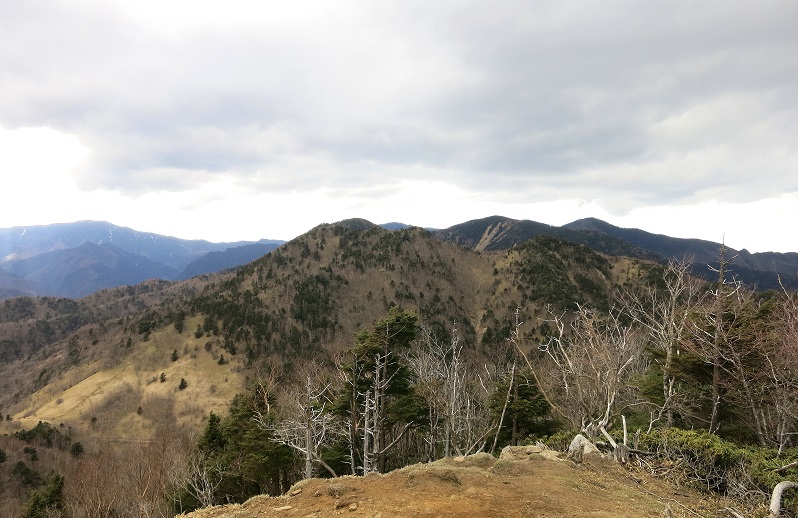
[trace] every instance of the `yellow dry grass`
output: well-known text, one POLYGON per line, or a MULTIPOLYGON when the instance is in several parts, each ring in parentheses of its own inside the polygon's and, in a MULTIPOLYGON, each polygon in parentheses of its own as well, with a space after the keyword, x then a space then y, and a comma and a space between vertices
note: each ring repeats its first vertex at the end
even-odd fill
POLYGON ((218 365, 218 350, 205 351, 206 337, 196 338, 190 333, 177 334, 171 327, 154 332, 148 341, 139 343, 127 350, 115 348, 121 355, 113 368, 104 368, 113 352, 108 351, 100 358, 70 371, 56 383, 49 384, 29 397, 27 406, 15 413, 12 422, 0 421, 0 433, 9 433, 20 428, 28 429, 43 421, 57 426, 63 423, 77 429, 94 429, 107 438, 122 439, 146 439, 164 419, 182 427, 199 431, 204 426, 209 412, 224 413, 232 398, 244 389, 244 373, 236 356, 224 355, 230 362, 224 365, 218 365), (178 386, 181 379, 185 379, 188 385, 181 391, 178 386), (180 358, 173 362, 171 356, 176 349, 180 358), (165 378, 164 382, 160 381, 162 373, 165 378))

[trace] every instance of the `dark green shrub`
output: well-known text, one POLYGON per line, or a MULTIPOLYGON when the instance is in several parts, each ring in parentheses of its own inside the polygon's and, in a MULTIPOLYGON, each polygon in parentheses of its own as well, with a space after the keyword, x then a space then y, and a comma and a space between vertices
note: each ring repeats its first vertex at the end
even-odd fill
POLYGON ((38 453, 36 449, 36 448, 27 446, 23 448, 23 451, 28 458, 31 462, 34 462, 38 460, 38 453))
POLYGON ((23 487, 35 487, 41 485, 43 481, 40 474, 35 470, 29 467, 22 461, 18 461, 12 471, 12 473, 23 487))
POLYGON ((33 492, 28 502, 27 507, 21 518, 48 518, 54 516, 61 516, 60 512, 64 507, 64 498, 63 494, 64 480, 63 476, 54 473, 49 479, 46 486, 33 492))
POLYGON ((575 435, 580 432, 575 431, 563 430, 547 436, 541 437, 540 441, 548 447, 548 448, 562 452, 566 452, 575 435))
MULTIPOLYGON (((798 452, 792 451, 787 455, 778 455, 777 449, 752 446, 740 446, 704 431, 685 430, 671 428, 658 430, 640 436, 639 449, 655 452, 657 459, 681 463, 685 480, 691 481, 702 489, 739 499, 752 507, 761 506, 769 500, 772 489, 779 482, 795 475, 796 469, 779 473, 774 470, 798 460, 798 452)), ((788 493, 783 507, 793 509, 798 498, 788 493)))
POLYGON ((61 432, 56 428, 40 420, 37 425, 30 430, 21 430, 13 434, 13 436, 29 444, 35 444, 44 447, 50 448, 55 447, 62 450, 68 449, 71 443, 71 438, 61 432))
POLYGON ((84 452, 84 448, 80 442, 75 442, 70 449, 70 452, 73 457, 77 458, 81 456, 84 452))

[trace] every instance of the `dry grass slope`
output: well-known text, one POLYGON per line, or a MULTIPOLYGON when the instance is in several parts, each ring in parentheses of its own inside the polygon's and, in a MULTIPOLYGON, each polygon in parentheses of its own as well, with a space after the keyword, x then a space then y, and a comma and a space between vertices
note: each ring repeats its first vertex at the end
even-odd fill
MULTIPOLYGON (((204 336, 197 338, 187 332, 179 334, 170 326, 153 333, 147 341, 128 348, 116 346, 115 363, 106 354, 66 371, 56 380, 26 398, 24 406, 17 408, 12 421, 0 421, 0 433, 9 433, 23 428, 30 429, 42 420, 56 426, 63 424, 75 430, 85 430, 88 434, 100 433, 104 439, 146 439, 158 425, 172 424, 194 430, 201 430, 211 410, 223 414, 235 394, 242 391, 245 375, 239 359, 226 355, 230 362, 219 366, 219 345, 214 343, 208 351, 204 345, 210 340, 204 336), (185 379, 189 385, 182 391, 177 387, 180 379, 185 379), (172 361, 173 351, 178 351, 178 360, 172 361)), ((49 362, 56 363, 64 355, 57 354, 49 362)), ((196 320, 189 320, 186 325, 196 325, 196 320)))

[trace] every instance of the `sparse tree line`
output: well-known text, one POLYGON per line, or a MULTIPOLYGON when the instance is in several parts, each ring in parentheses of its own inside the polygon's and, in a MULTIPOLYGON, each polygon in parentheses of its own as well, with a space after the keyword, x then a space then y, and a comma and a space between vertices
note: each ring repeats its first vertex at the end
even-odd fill
POLYGON ((569 312, 552 307, 546 316, 533 323, 520 307, 507 335, 486 357, 472 344, 464 344, 455 323, 449 331, 421 324, 415 313, 393 306, 386 316, 356 336, 350 348, 325 355, 320 351, 302 360, 271 358, 250 381, 248 393, 235 397, 225 418, 211 413, 203 434, 192 442, 174 430, 166 430, 129 463, 122 462, 111 445, 81 455, 58 483, 61 504, 51 509, 69 517, 132 516, 164 516, 212 504, 242 501, 257 493, 281 493, 300 478, 383 472, 412 463, 484 451, 493 452, 505 445, 541 438, 559 446, 556 432, 583 433, 590 441, 620 442, 621 429, 631 431, 633 450, 647 452, 635 461, 657 473, 656 458, 684 458, 684 472, 709 489, 747 499, 751 507, 762 505, 769 487, 785 477, 795 476, 798 428, 798 295, 787 291, 758 293, 736 283, 721 257, 717 281, 710 285, 691 276, 688 263, 670 263, 650 286, 619 292, 608 305, 577 306, 569 312), (544 341, 530 339, 544 324, 549 333, 544 341), (125 491, 111 491, 110 483, 125 485, 125 491))

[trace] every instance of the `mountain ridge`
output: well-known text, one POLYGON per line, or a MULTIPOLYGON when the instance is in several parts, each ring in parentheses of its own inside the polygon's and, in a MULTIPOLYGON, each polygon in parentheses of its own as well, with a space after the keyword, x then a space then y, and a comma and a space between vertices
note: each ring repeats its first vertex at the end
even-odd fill
POLYGON ((661 234, 653 234, 640 229, 621 228, 595 218, 584 218, 568 224, 563 227, 576 230, 601 232, 656 254, 668 260, 693 262, 693 273, 712 281, 711 270, 707 270, 706 265, 716 266, 719 260, 721 247, 725 248, 725 258, 731 261, 730 276, 759 289, 780 289, 781 287, 798 288, 798 253, 759 252, 751 253, 744 249, 738 250, 727 247, 723 244, 694 238, 676 238, 661 234))
MULTIPOLYGON (((439 239, 420 227, 391 231, 376 226, 359 230, 333 224, 320 226, 235 271, 227 271, 176 282, 155 281, 100 291, 79 300, 23 297, 0 303, 0 390, 0 406, 15 420, 57 419, 85 427, 90 414, 71 415, 57 401, 66 386, 80 385, 97 373, 107 371, 110 380, 120 365, 135 365, 136 369, 116 378, 116 384, 143 387, 135 394, 143 400, 125 408, 145 407, 150 391, 161 386, 147 381, 165 371, 170 380, 185 377, 192 384, 184 394, 192 395, 199 386, 191 371, 193 363, 213 359, 214 377, 224 372, 230 386, 240 386, 246 373, 274 355, 312 355, 315 350, 340 347, 396 304, 412 309, 437 333, 448 334, 453 321, 458 322, 458 333, 477 351, 505 342, 512 311, 520 303, 542 312, 547 304, 560 309, 582 299, 606 308, 611 287, 634 268, 625 258, 605 258, 585 247, 546 236, 506 252, 479 253, 439 239), (36 395, 27 408, 25 394, 36 395), (224 365, 216 363, 222 353, 227 360, 224 365), (24 374, 31 369, 43 375, 24 374), (176 350, 179 361, 170 360, 176 350)), ((96 407, 103 407, 101 394, 95 394, 96 407)), ((532 328, 529 335, 539 337, 542 329, 532 328)), ((114 394, 110 384, 103 394, 114 394)), ((215 399, 205 393, 209 403, 215 399)))
MULTIPOLYGON (((474 220, 433 232, 436 236, 478 251, 506 250, 539 236, 547 235, 584 245, 604 254, 663 262, 671 260, 692 262, 692 273, 707 280, 716 280, 712 268, 717 266, 722 244, 699 239, 679 238, 650 233, 640 229, 627 229, 615 226, 595 218, 585 218, 557 227, 528 220, 518 220, 501 216, 492 216, 474 220)), ((798 288, 798 253, 750 253, 743 249, 739 251, 726 247, 725 258, 730 260, 729 279, 733 278, 759 290, 790 288, 798 288)))
POLYGON ((0 276, 0 299, 23 295, 80 297, 101 289, 133 284, 152 278, 174 280, 242 265, 256 258, 259 251, 266 253, 285 242, 263 239, 257 242, 232 242, 214 243, 203 240, 187 240, 121 227, 105 221, 79 221, 72 223, 59 223, 51 225, 23 226, 0 229, 0 268, 5 274, 0 276), (89 263, 93 265, 94 273, 90 274, 86 267, 89 263), (256 245, 243 250, 237 248, 249 245, 256 245), (215 254, 208 258, 203 258, 210 253, 215 254), (86 246, 93 244, 102 248, 86 246))
MULTIPOLYGON (((299 373, 311 363, 328 367, 346 358, 356 336, 393 309, 408 310, 439 344, 448 344, 456 337, 466 356, 479 366, 506 361, 514 323, 526 322, 518 336, 524 354, 531 354, 554 333, 548 316, 567 312, 580 304, 603 313, 615 305, 618 288, 639 290, 663 275, 661 266, 651 261, 601 254, 584 245, 543 234, 505 250, 473 250, 418 227, 390 231, 362 220, 320 225, 240 268, 175 282, 151 280, 132 286, 102 290, 83 298, 19 297, 0 303, 0 406, 7 418, 0 423, 0 434, 35 427, 39 421, 70 431, 71 437, 94 449, 98 440, 117 443, 145 443, 169 427, 196 437, 211 413, 223 414, 236 394, 247 394, 253 381, 278 371, 299 373)), ((112 245, 83 245, 108 249, 112 245)))
MULTIPOLYGON (((23 295, 82 296, 95 290, 134 283, 150 278, 179 280, 241 266, 281 246, 285 241, 263 239, 257 242, 212 243, 204 240, 187 240, 139 231, 102 221, 79 221, 79 222, 0 229, 0 299, 23 295), (104 273, 94 272, 97 282, 69 288, 67 278, 86 280, 87 272, 70 272, 60 260, 71 255, 56 253, 76 248, 85 243, 112 246, 123 252, 143 257, 133 276, 128 271, 136 261, 129 257, 124 261, 99 253, 92 259, 84 256, 83 261, 103 265, 104 273), (50 266, 40 266, 38 276, 28 273, 31 264, 39 264, 50 257, 50 266)), ((717 263, 722 244, 699 239, 676 238, 635 228, 621 228, 596 218, 583 218, 558 227, 530 220, 521 220, 496 215, 460 223, 445 229, 426 229, 436 237, 481 252, 507 250, 540 236, 549 236, 584 245, 604 254, 656 261, 689 259, 693 261, 693 273, 706 279, 712 279, 711 266, 717 263)), ((746 250, 728 249, 726 258, 731 258, 733 278, 762 290, 798 287, 798 253, 751 253, 746 250)), ((393 222, 377 225, 360 217, 334 223, 352 229, 364 230, 378 228, 396 231, 412 227, 403 223, 393 222)))
POLYGON ((103 221, 84 220, 71 223, 57 223, 49 225, 21 226, 0 229, 0 261, 4 262, 16 259, 27 258, 44 252, 76 247, 85 242, 112 244, 123 250, 135 253, 179 270, 198 257, 210 251, 222 251, 228 248, 251 243, 246 241, 214 243, 204 240, 189 240, 147 232, 140 231, 103 221))

